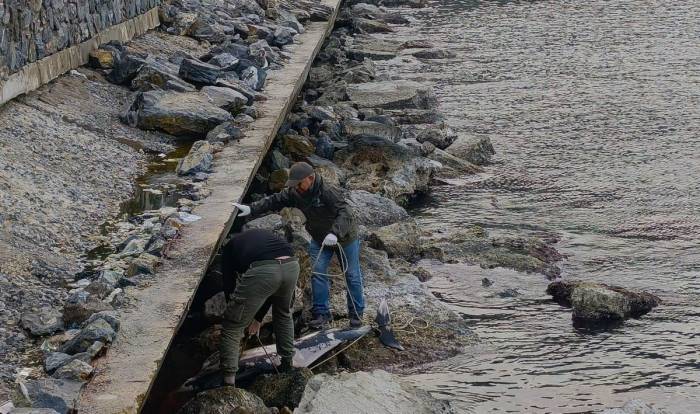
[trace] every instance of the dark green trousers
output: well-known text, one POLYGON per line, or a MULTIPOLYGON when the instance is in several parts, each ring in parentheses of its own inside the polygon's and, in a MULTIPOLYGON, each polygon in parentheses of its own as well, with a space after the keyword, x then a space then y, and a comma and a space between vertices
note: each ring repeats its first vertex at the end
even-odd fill
POLYGON ((293 341, 294 337, 294 328, 291 311, 291 307, 295 289, 300 270, 298 261, 294 260, 284 263, 270 263, 251 268, 238 278, 233 297, 229 302, 224 317, 220 350, 221 368, 225 375, 235 374, 238 370, 238 365, 240 350, 240 343, 245 334, 245 330, 252 321, 256 313, 269 297, 272 305, 273 328, 276 339, 277 354, 281 357, 290 358, 294 355, 293 341))

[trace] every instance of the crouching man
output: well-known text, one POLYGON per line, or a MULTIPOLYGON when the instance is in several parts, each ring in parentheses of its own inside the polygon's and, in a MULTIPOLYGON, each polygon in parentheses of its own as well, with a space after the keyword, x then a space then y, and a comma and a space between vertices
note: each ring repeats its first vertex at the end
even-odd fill
POLYGON ((287 242, 270 231, 262 229, 253 229, 234 235, 224 249, 222 265, 225 293, 233 292, 224 315, 220 353, 221 366, 224 376, 224 384, 234 386, 238 366, 241 340, 244 336, 244 329, 250 325, 250 333, 257 334, 260 323, 271 305, 272 308, 273 330, 275 335, 277 352, 281 359, 280 371, 287 371, 292 368, 294 327, 291 311, 295 288, 299 274, 299 265, 292 248, 287 242), (235 273, 238 275, 233 288, 235 273))
POLYGON ((351 327, 358 327, 362 325, 362 318, 365 305, 363 291, 363 277, 361 272, 359 259, 360 247, 357 230, 352 211, 338 188, 325 183, 320 175, 316 174, 309 164, 302 162, 297 162, 290 168, 288 181, 284 190, 254 203, 249 206, 238 204, 234 204, 239 210, 239 216, 257 216, 270 211, 278 211, 285 207, 295 207, 301 210, 307 218, 306 227, 312 238, 309 244, 308 251, 312 261, 315 265, 312 271, 313 320, 308 324, 313 328, 324 328, 331 319, 329 299, 330 291, 330 282, 327 274, 329 265, 334 253, 338 255, 342 267, 346 267, 345 277, 348 289, 347 296, 348 313, 351 327), (338 246, 342 247, 343 256, 338 246))

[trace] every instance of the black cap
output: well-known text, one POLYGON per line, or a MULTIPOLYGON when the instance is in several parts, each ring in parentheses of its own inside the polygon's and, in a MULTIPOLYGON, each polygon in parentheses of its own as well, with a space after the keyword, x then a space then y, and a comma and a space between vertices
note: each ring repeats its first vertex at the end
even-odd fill
POLYGON ((285 185, 288 187, 292 187, 296 186, 299 182, 308 177, 314 174, 314 170, 312 166, 307 163, 303 162, 295 162, 291 167, 289 171, 289 177, 285 185))

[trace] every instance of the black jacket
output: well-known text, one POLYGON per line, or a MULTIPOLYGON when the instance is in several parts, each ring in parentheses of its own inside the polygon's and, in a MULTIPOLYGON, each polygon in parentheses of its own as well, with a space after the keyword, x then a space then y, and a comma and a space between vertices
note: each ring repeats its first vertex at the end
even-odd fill
POLYGON ((295 207, 301 210, 307 218, 306 229, 314 240, 321 243, 329 232, 337 235, 340 245, 345 245, 358 238, 357 229, 351 207, 346 202, 341 192, 337 187, 325 184, 321 176, 316 173, 314 184, 305 194, 299 194, 294 188, 286 188, 279 192, 256 202, 251 205, 251 215, 256 216, 269 211, 278 211, 285 207, 295 207))

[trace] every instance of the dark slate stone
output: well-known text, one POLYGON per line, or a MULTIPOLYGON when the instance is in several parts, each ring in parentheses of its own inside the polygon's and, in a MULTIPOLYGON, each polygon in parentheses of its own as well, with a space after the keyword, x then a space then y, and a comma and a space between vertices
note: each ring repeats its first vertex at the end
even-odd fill
POLYGON ((216 66, 193 59, 183 59, 179 72, 179 76, 188 81, 198 85, 214 85, 221 72, 221 68, 216 66))

